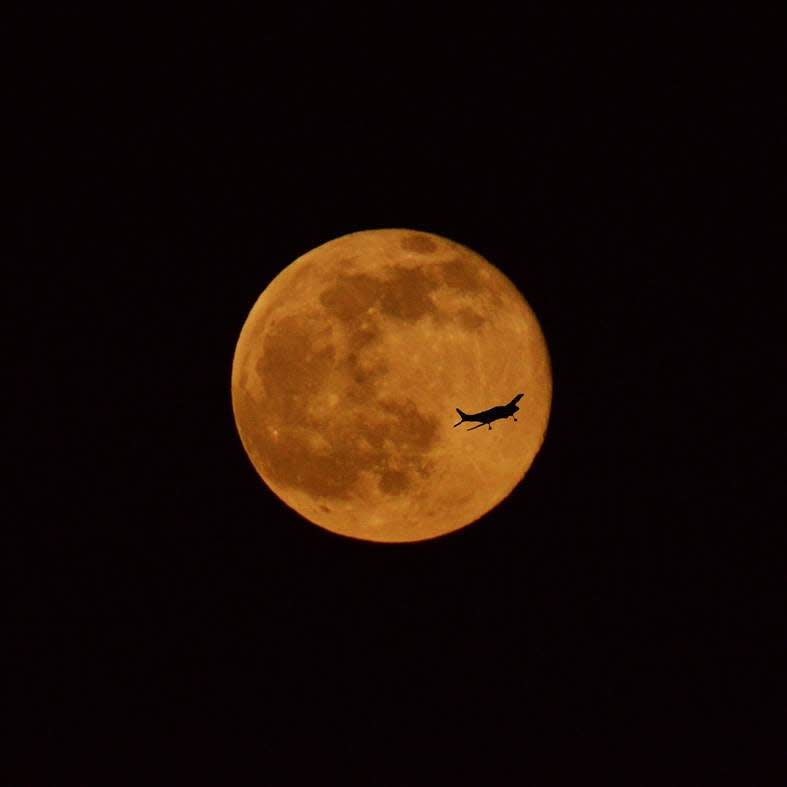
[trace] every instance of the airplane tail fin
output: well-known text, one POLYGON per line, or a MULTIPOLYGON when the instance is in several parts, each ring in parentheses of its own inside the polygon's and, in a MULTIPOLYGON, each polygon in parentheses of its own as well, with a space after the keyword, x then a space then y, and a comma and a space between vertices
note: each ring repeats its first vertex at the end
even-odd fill
POLYGON ((455 408, 457 413, 459 414, 461 420, 458 423, 454 424, 454 428, 455 427, 459 425, 467 419, 467 414, 462 411, 458 408, 455 408))

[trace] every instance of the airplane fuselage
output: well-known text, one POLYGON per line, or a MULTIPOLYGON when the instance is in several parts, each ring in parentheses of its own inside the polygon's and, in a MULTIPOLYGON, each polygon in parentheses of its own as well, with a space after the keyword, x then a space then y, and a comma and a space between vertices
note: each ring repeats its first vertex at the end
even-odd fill
POLYGON ((471 414, 465 413, 457 408, 457 411, 461 419, 455 426, 465 422, 477 422, 478 426, 470 428, 471 430, 487 424, 491 430, 491 423, 497 420, 513 417, 517 420, 513 415, 521 409, 517 406, 517 402, 522 398, 523 394, 518 394, 512 401, 507 404, 490 408, 490 409, 471 414))
POLYGON ((485 423, 490 423, 496 420, 507 418, 512 416, 512 414, 520 409, 515 405, 511 407, 505 405, 501 406, 497 406, 481 412, 473 414, 467 414, 464 420, 469 421, 485 423))

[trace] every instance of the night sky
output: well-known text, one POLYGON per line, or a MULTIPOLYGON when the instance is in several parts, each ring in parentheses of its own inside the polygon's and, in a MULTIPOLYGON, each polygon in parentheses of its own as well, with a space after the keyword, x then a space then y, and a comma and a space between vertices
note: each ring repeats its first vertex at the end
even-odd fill
POLYGON ((260 784, 562 784, 619 771, 631 785, 645 783, 657 764, 694 763, 669 783, 722 783, 736 766, 775 774, 780 728, 772 723, 783 607, 771 559, 784 546, 783 523, 768 513, 773 456, 756 447, 773 430, 761 392, 781 351, 768 324, 777 279, 764 268, 773 149, 785 130, 782 91, 775 88, 774 20, 721 13, 674 16, 642 13, 392 18, 301 11, 266 19, 125 14, 29 16, 15 37, 23 50, 13 74, 22 180, 12 213, 27 253, 6 263, 10 345, 22 350, 8 374, 12 392, 7 569, 12 694, 13 784, 237 784, 244 773, 260 784), (251 306, 272 277, 303 252, 347 232, 384 227, 418 228, 462 242, 503 269, 524 294, 540 320, 553 359, 554 399, 546 441, 523 485, 483 520, 449 537, 413 545, 379 545, 334 537, 300 518, 266 490, 243 451, 231 414, 230 371, 235 342, 251 306))

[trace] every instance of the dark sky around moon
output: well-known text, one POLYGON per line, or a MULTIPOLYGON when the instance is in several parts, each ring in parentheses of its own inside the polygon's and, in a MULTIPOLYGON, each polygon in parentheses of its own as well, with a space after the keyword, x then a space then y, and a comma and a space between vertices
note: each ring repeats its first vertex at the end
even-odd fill
MULTIPOLYGON (((70 774, 97 774, 92 783, 120 784, 119 763, 181 758, 183 770, 206 773, 228 761, 362 769, 373 762, 383 783, 401 783, 392 774, 420 757, 425 781, 447 783, 451 767, 468 775, 498 761, 529 772, 520 750, 530 724, 539 730, 540 751, 640 752, 660 740, 662 762, 708 738, 721 769, 730 736, 762 764, 775 754, 763 721, 771 693, 774 581, 769 557, 782 535, 765 517, 771 464, 756 443, 770 426, 761 391, 777 352, 768 321, 777 287, 765 268, 773 147, 784 127, 770 19, 683 12, 679 19, 660 13, 525 14, 520 20, 346 20, 326 11, 258 21, 66 12, 21 21, 22 57, 14 74, 23 179, 13 210, 32 263, 7 265, 13 339, 23 352, 8 374, 15 407, 8 484, 15 499, 9 567, 11 681, 21 700, 15 726, 28 783, 69 783, 70 774), (523 485, 487 521, 440 541, 394 548, 346 542, 303 522, 262 488, 236 436, 229 397, 230 360, 243 319, 264 285, 297 255, 343 233, 378 227, 413 227, 455 239, 501 265, 538 314, 553 361, 554 400, 546 443, 523 485), (37 776, 56 760, 62 779, 37 776)), ((563 755, 552 767, 567 772, 576 763, 563 755)))

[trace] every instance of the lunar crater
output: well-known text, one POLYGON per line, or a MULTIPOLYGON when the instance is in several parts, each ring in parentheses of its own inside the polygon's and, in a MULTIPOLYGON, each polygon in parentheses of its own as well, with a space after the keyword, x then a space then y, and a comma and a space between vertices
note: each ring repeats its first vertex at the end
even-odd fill
POLYGON ((403 250, 422 254, 429 254, 437 251, 438 247, 437 243, 426 234, 416 233, 406 234, 401 240, 400 245, 403 250))

